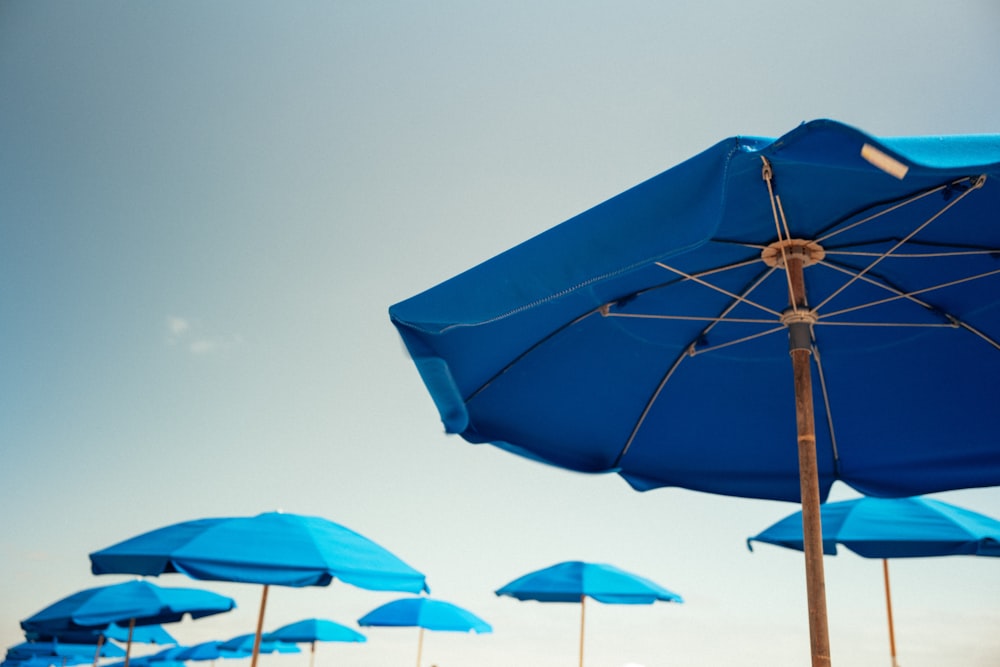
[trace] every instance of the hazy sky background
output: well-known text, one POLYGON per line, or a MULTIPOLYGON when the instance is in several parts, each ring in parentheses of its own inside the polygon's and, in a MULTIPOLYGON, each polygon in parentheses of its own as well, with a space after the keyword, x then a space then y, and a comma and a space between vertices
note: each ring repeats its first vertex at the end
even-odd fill
MULTIPOLYGON (((743 540, 798 508, 786 503, 734 499, 673 489, 637 494, 616 476, 591 477, 554 469, 444 435, 436 411, 386 314, 388 307, 626 189, 731 135, 779 136, 807 119, 834 118, 877 135, 1000 133, 1000 6, 992 0, 858 2, 746 1, 485 2, 273 1, 76 2, 0 0, 0 644, 21 642, 19 621, 71 592, 124 579, 90 575, 88 553, 152 528, 200 517, 250 515, 274 509, 326 517, 369 536, 427 575, 434 597, 464 606, 494 625, 493 635, 426 634, 423 664, 444 667, 559 667, 576 664, 579 607, 498 599, 492 591, 527 571, 572 559, 608 562, 645 576, 686 597, 684 605, 587 605, 587 666, 805 665, 809 651, 802 554, 764 545, 749 553, 743 540)), ((994 666, 1000 661, 1000 561, 953 556, 891 563, 899 660, 907 667, 994 666)), ((826 561, 832 651, 837 666, 889 663, 880 563, 845 553, 826 561)), ((336 582, 329 588, 271 590, 266 629, 313 615, 348 624, 397 594, 367 592, 336 582)), ((200 582, 168 574, 156 584, 204 587, 237 598, 238 611, 169 628, 184 644, 252 632, 260 593, 256 586, 200 582)), ((366 645, 320 644, 316 666, 413 664, 416 630, 371 628, 366 645)), ((937 494, 940 499, 998 517, 1000 488, 937 494)), ((304 667, 306 655, 261 658, 262 667, 304 667)), ((834 500, 856 495, 838 486, 834 500)))

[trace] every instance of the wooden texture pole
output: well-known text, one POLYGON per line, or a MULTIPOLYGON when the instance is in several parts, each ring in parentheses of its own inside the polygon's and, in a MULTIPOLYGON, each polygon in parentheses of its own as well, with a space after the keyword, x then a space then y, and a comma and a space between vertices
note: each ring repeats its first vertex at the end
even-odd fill
POLYGON ((98 638, 93 661, 93 667, 97 667, 99 659, 101 656, 101 652, 105 638, 103 634, 99 634, 98 638))
POLYGON ((582 593, 580 598, 581 606, 580 634, 579 643, 579 667, 583 667, 584 661, 584 641, 585 619, 585 602, 586 596, 582 593))
POLYGON ((257 667, 257 662, 259 654, 266 606, 269 586, 265 584, 263 588, 254 641, 251 660, 251 667, 257 667))
POLYGON ((135 618, 130 618, 127 640, 126 653, 124 661, 124 667, 129 667, 130 659, 130 653, 132 642, 133 635, 135 624, 135 618))
MULTIPOLYGON (((813 667, 830 667, 831 663, 825 585, 818 471, 810 357, 811 357, 811 325, 806 317, 801 320, 788 323, 794 382, 804 551, 811 650, 813 667)), ((786 260, 793 307, 808 314, 802 257, 796 253, 790 253, 786 260)))
POLYGON ((894 634, 894 627, 891 598, 888 564, 887 559, 882 559, 888 623, 891 660, 892 667, 898 667, 896 648, 894 634))
POLYGON ((418 637, 417 665, 417 667, 420 667, 421 663, 422 655, 422 647, 424 635, 424 628, 420 626, 418 637))

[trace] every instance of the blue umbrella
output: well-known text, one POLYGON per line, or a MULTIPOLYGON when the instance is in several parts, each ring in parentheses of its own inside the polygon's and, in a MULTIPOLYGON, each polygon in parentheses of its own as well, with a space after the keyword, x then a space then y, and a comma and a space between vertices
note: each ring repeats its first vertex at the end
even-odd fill
POLYGON ((806 571, 813 663, 829 665, 818 506, 838 478, 865 494, 895 497, 1000 483, 1000 411, 995 410, 993 378, 1000 376, 1000 244, 1000 136, 879 139, 833 121, 821 120, 802 125, 777 140, 736 136, 440 285, 391 307, 390 313, 448 430, 474 443, 490 443, 522 456, 583 472, 618 472, 637 490, 674 486, 736 496, 801 501, 807 524, 806 571))
POLYGON ((288 624, 264 635, 263 640, 275 640, 293 643, 310 643, 310 667, 314 664, 316 641, 333 642, 366 642, 366 636, 348 627, 329 620, 311 618, 288 624))
MULTIPOLYGON (((148 582, 137 580, 79 591, 52 604, 21 622, 24 631, 58 636, 62 632, 105 629, 114 624, 127 622, 129 627, 125 659, 126 667, 129 663, 132 631, 138 625, 170 623, 180 621, 187 615, 194 619, 229 611, 237 606, 232 599, 209 591, 185 588, 162 588, 148 582)), ((101 645, 102 635, 97 641, 101 645)))
POLYGON ((659 601, 683 603, 681 596, 666 589, 651 580, 628 572, 611 565, 578 561, 567 561, 529 573, 510 582, 496 591, 497 596, 508 596, 522 601, 529 600, 549 602, 581 603, 579 666, 583 667, 585 611, 585 599, 589 597, 603 603, 614 604, 650 604, 659 601))
MULTIPOLYGON (((234 637, 228 640, 219 642, 218 648, 224 651, 244 653, 246 655, 250 655, 254 649, 257 639, 255 633, 249 633, 234 637)), ((259 653, 298 653, 302 651, 294 644, 287 642, 271 639, 261 638, 257 649, 259 653)))
MULTIPOLYGON (((128 642, 129 628, 113 623, 106 628, 97 630, 81 630, 59 631, 57 635, 34 632, 27 632, 26 635, 31 641, 56 639, 68 642, 93 645, 108 639, 124 642, 128 642)), ((174 644, 178 642, 160 625, 146 625, 132 627, 132 643, 165 644, 174 644)))
MULTIPOLYGON (((296 587, 329 585, 334 578, 365 589, 416 592, 427 590, 424 576, 378 544, 343 526, 321 518, 276 512, 250 517, 210 518, 178 523, 145 533, 91 554, 92 571, 96 574, 125 573, 148 575, 177 572, 199 579, 264 584, 254 644, 260 644, 268 590, 271 584, 296 587)), ((256 667, 258 648, 252 650, 251 667, 256 667)))
POLYGON ((419 627, 417 659, 417 667, 420 667, 424 630, 441 631, 487 633, 492 632, 491 626, 479 617, 460 607, 448 602, 421 597, 396 600, 377 607, 360 618, 357 623, 362 626, 397 627, 419 627))
MULTIPOLYGON (((864 497, 821 505, 823 528, 823 551, 828 555, 836 555, 838 543, 861 557, 882 559, 889 630, 890 650, 893 667, 897 664, 887 559, 960 555, 1000 557, 1000 521, 987 516, 933 499, 916 497, 894 499, 864 497)), ((801 511, 786 517, 748 540, 748 546, 756 541, 799 550, 803 549, 801 511)))

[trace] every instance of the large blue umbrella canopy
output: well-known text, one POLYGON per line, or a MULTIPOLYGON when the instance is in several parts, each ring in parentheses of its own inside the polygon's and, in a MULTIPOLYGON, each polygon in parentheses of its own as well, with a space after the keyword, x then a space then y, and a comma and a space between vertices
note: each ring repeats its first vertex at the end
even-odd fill
POLYGON ((1000 376, 1000 229, 1000 136, 877 138, 834 121, 821 120, 803 124, 780 138, 734 137, 389 310, 449 433, 576 471, 620 473, 636 490, 673 486, 735 496, 802 501, 808 524, 806 560, 814 665, 829 665, 818 506, 838 478, 865 494, 895 497, 1000 483, 1000 413, 994 406, 993 378, 1000 376))
POLYGON ((8 648, 7 653, 7 658, 16 660, 29 658, 33 656, 42 657, 68 658, 85 657, 87 662, 95 655, 95 649, 100 657, 125 657, 125 651, 114 644, 106 644, 96 649, 94 644, 76 644, 58 641, 27 641, 8 648))
MULTIPOLYGON (((896 650, 887 559, 963 555, 1000 557, 1000 520, 934 499, 917 497, 901 498, 862 498, 825 504, 821 506, 824 554, 835 555, 839 544, 864 558, 882 558, 892 664, 896 666, 896 650)), ((799 550, 803 550, 802 517, 800 511, 784 518, 748 540, 748 547, 756 541, 799 550)))
POLYGON ((491 633, 493 629, 489 624, 474 614, 463 608, 448 602, 421 597, 396 600, 377 607, 360 618, 357 623, 362 626, 393 627, 419 627, 416 666, 420 667, 422 651, 424 630, 460 632, 491 633))
POLYGON ((287 624, 275 630, 264 635, 263 640, 275 640, 293 643, 310 643, 310 666, 314 664, 316 642, 366 642, 366 636, 344 625, 325 619, 310 618, 287 624))
POLYGON ((573 561, 567 561, 523 575, 495 591, 497 596, 508 596, 522 601, 531 600, 546 602, 580 603, 581 609, 579 664, 583 666, 585 611, 585 599, 589 597, 603 603, 614 604, 651 604, 657 601, 684 602, 681 596, 648 579, 608 564, 573 561))
MULTIPOLYGON (((260 642, 268 587, 272 584, 295 587, 329 585, 334 578, 365 589, 419 592, 427 590, 425 577, 386 549, 356 532, 323 518, 275 512, 249 517, 208 518, 178 523, 151 531, 90 554, 93 574, 126 573, 146 575, 180 572, 196 579, 264 584, 255 644, 260 642)), ((254 648, 250 667, 256 667, 258 651, 254 648)))

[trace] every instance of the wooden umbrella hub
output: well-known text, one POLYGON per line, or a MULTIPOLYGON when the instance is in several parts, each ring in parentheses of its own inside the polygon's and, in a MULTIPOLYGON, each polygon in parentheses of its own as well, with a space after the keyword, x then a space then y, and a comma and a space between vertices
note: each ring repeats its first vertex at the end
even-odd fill
POLYGON ((800 259, 804 268, 824 260, 825 251, 817 242, 800 239, 787 239, 773 242, 764 248, 761 254, 761 259, 771 268, 786 268, 788 262, 793 259, 800 259))

